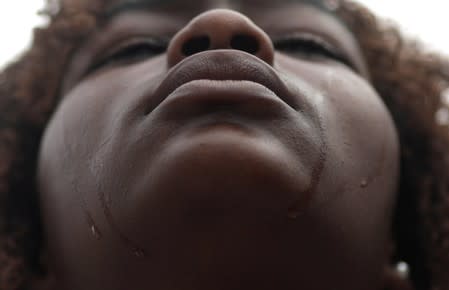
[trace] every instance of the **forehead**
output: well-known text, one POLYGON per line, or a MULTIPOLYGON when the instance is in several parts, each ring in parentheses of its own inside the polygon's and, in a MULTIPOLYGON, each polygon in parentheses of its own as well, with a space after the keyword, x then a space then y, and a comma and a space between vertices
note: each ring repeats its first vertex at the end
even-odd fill
MULTIPOLYGON (((256 5, 269 5, 267 4, 276 5, 290 3, 305 3, 313 5, 322 7, 326 7, 326 0, 275 0, 277 1, 269 0, 197 0, 192 3, 187 3, 191 6, 194 5, 217 4, 224 4, 222 3, 237 5, 249 5, 247 4, 256 5)), ((145 4, 151 6, 157 6, 169 4, 170 5, 181 5, 187 2, 184 0, 118 0, 113 2, 115 5, 126 4, 145 4)))
POLYGON ((331 0, 251 0, 197 0, 193 1, 177 0, 117 0, 105 10, 105 14, 108 16, 112 16, 124 10, 145 9, 159 9, 180 10, 185 12, 194 10, 212 8, 235 8, 239 9, 243 8, 245 9, 272 8, 280 7, 291 4, 304 4, 316 7, 325 12, 332 14, 332 11, 329 7, 328 1, 333 1, 331 0))

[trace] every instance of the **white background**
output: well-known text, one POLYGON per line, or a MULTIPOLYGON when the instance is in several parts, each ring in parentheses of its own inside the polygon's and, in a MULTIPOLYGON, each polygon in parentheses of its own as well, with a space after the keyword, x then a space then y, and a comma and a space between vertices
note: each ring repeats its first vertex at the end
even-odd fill
MULTIPOLYGON (((358 0, 375 11, 379 14, 396 20, 403 28, 409 34, 419 37, 432 47, 444 52, 449 55, 449 0, 429 0, 423 1, 401 0, 358 0)), ((0 0, 0 69, 8 61, 13 58, 28 45, 31 34, 31 29, 37 25, 41 25, 45 22, 41 17, 37 16, 37 12, 43 5, 44 0, 0 0)))

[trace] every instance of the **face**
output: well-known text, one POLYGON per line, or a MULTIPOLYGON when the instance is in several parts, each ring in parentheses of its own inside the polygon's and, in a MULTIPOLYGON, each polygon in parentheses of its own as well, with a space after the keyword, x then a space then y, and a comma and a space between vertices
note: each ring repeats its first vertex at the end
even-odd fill
POLYGON ((389 260, 390 226, 398 175, 398 143, 394 125, 382 101, 370 84, 362 54, 353 36, 340 20, 319 1, 175 1, 128 1, 112 2, 105 11, 105 21, 77 50, 65 74, 60 104, 46 129, 39 158, 38 178, 44 227, 50 262, 49 268, 57 278, 57 289, 77 290, 116 289, 162 289, 166 290, 243 289, 319 290, 336 289, 381 289, 383 267, 389 260))

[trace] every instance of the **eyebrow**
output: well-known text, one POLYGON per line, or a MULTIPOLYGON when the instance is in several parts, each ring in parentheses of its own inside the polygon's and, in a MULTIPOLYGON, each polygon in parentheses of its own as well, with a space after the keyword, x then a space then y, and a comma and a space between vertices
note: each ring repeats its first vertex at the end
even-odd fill
MULTIPOLYGON (((110 7, 105 11, 104 16, 106 19, 110 19, 119 14, 125 11, 129 11, 145 9, 150 9, 161 4, 170 4, 170 2, 176 2, 180 0, 124 0, 110 7)), ((315 7, 320 9, 321 11, 325 12, 334 17, 338 18, 333 12, 326 7, 323 0, 287 0, 284 2, 291 3, 297 3, 308 4, 315 7)), ((231 0, 231 2, 241 2, 241 0, 231 0)))
POLYGON ((126 1, 121 1, 118 3, 110 7, 105 11, 104 15, 106 19, 112 18, 118 14, 119 14, 125 11, 129 11, 145 9, 149 9, 155 6, 162 4, 166 4, 171 2, 175 2, 175 0, 124 0, 126 1))

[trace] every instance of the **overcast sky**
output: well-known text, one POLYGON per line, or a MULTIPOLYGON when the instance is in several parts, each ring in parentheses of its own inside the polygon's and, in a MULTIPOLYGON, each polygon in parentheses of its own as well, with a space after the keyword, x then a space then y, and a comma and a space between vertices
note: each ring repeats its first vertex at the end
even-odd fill
MULTIPOLYGON (((359 0, 367 5, 381 15, 394 19, 410 34, 418 36, 431 46, 437 49, 442 50, 449 55, 449 17, 447 17, 449 5, 449 1, 445 0, 430 0, 422 1, 400 0, 359 0)), ((31 33, 31 28, 37 25, 42 25, 43 21, 36 13, 42 5, 43 0, 0 0, 0 35, 2 35, 2 39, 0 47, 0 67, 28 45, 31 33)))

